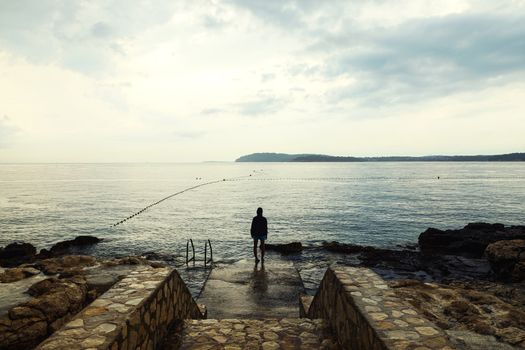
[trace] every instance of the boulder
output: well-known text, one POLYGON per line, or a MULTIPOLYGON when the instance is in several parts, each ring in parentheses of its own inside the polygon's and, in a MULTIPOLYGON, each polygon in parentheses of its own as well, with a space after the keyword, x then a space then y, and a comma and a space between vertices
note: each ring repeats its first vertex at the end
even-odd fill
POLYGON ((30 262, 34 261, 36 254, 36 249, 33 245, 29 243, 19 242, 15 242, 8 245, 4 248, 0 250, 0 266, 5 267, 15 267, 21 264, 30 262))
MULTIPOLYGON (((525 331, 523 327, 525 320, 522 301, 513 304, 492 293, 489 282, 481 282, 475 280, 455 281, 450 284, 434 283, 424 283, 412 280, 394 281, 388 282, 397 296, 409 303, 423 316, 448 333, 451 337, 452 342, 457 344, 457 349, 513 349, 525 346, 525 331), (458 338, 454 332, 469 332, 458 338)), ((498 288, 508 288, 499 283, 498 288)), ((524 294, 522 288, 519 293, 524 294)))
POLYGON ((516 226, 506 227, 502 224, 476 223, 470 223, 461 229, 455 230, 441 230, 433 228, 429 228, 420 235, 418 240, 420 249, 423 254, 428 255, 438 254, 445 255, 460 255, 475 258, 481 258, 489 244, 502 240, 525 239, 525 226, 516 226))
POLYGON ((70 277, 78 274, 82 274, 83 268, 96 265, 97 261, 95 257, 84 255, 68 255, 57 258, 52 258, 38 261, 32 265, 47 275, 64 274, 63 278, 64 277, 70 277))
POLYGON ((46 293, 50 292, 54 289, 58 288, 59 284, 61 283, 59 279, 54 277, 51 277, 33 284, 29 288, 27 292, 29 294, 32 296, 37 297, 46 293))
POLYGON ((131 256, 127 256, 129 257, 117 258, 110 260, 104 262, 103 265, 109 267, 121 265, 150 265, 150 262, 144 258, 140 257, 131 256))
POLYGON ((165 253, 153 252, 146 252, 140 255, 141 258, 144 258, 150 261, 161 262, 176 262, 176 258, 174 254, 165 253))
POLYGON ((93 236, 77 236, 75 239, 71 240, 62 241, 57 243, 51 247, 50 251, 44 250, 41 251, 41 255, 46 255, 50 254, 54 256, 63 254, 68 253, 71 249, 85 246, 96 244, 102 240, 93 236))
POLYGON ((525 240, 520 239, 518 240, 511 240, 499 241, 488 245, 485 251, 485 254, 497 279, 506 281, 519 282, 525 280, 525 240))
POLYGON ((28 290, 35 298, 11 308, 5 316, 0 317, 0 349, 32 349, 52 332, 62 325, 85 306, 87 299, 87 286, 85 280, 79 277, 68 279, 62 279, 52 278, 35 283, 28 290))
POLYGON ((291 254, 300 253, 303 249, 301 242, 291 242, 293 243, 281 244, 265 244, 265 248, 268 250, 276 251, 281 253, 282 254, 291 254))
POLYGON ((25 268, 14 268, 8 269, 1 273, 0 274, 0 283, 9 283, 18 281, 23 279, 29 277, 39 274, 40 272, 39 270, 29 267, 25 268))
POLYGON ((363 246, 351 244, 340 243, 336 241, 329 242, 323 241, 323 248, 331 252, 342 253, 347 254, 360 253, 366 251, 374 251, 378 249, 370 246, 363 246))
POLYGON ((367 249, 362 250, 359 256, 359 259, 364 266, 382 269, 392 269, 397 271, 406 273, 409 272, 414 272, 425 269, 421 261, 419 253, 417 252, 405 250, 393 250, 369 247, 363 247, 367 249))

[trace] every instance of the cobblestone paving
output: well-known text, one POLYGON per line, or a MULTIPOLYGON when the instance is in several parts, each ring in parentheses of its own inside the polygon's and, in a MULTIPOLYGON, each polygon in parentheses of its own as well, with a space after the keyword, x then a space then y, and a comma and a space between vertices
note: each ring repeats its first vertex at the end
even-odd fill
POLYGON ((257 349, 267 350, 318 349, 340 349, 332 336, 330 329, 324 320, 318 320, 286 318, 282 319, 272 319, 254 320, 250 319, 198 320, 186 320, 182 326, 182 339, 175 343, 170 350, 182 349, 216 350, 214 349, 235 350, 244 349, 248 350, 257 349))

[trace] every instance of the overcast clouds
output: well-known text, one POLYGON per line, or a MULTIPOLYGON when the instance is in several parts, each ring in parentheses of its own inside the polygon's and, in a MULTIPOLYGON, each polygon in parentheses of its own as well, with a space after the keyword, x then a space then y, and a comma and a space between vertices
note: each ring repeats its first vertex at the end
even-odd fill
POLYGON ((73 162, 230 160, 247 153, 265 151, 346 155, 493 154, 525 150, 525 1, 470 1, 464 0, 414 1, 315 1, 311 0, 139 1, 0 0, 0 162, 73 162))

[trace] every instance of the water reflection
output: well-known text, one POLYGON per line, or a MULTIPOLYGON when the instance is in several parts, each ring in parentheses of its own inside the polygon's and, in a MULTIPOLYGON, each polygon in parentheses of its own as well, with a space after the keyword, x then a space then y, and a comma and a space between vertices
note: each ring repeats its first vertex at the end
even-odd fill
POLYGON ((251 279, 251 283, 253 291, 258 295, 265 294, 268 288, 268 278, 267 273, 264 266, 264 260, 260 262, 255 262, 255 263, 251 279))

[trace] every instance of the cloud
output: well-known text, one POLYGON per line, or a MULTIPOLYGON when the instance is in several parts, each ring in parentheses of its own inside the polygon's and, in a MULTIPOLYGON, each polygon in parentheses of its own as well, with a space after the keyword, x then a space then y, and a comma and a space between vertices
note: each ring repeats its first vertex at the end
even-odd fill
POLYGON ((500 133, 484 139, 483 147, 512 150, 523 144, 524 77, 525 0, 395 0, 324 0, 214 0, 200 1, 135 0, 81 1, 59 0, 37 1, 30 0, 0 1, 0 92, 3 112, 16 117, 16 126, 24 132, 17 135, 12 122, 0 117, 2 147, 9 145, 9 152, 2 150, 3 161, 109 160, 188 159, 234 158, 248 149, 279 147, 281 151, 376 154, 394 149, 409 153, 441 151, 444 137, 453 140, 446 145, 460 153, 477 147, 476 138, 466 139, 464 130, 500 133), (497 130, 501 124, 514 133, 507 137, 497 130), (269 132, 282 142, 278 144, 267 141, 269 132), (474 114, 476 119, 464 124, 458 121, 474 114), (256 123, 261 135, 248 132, 256 123), (413 141, 416 134, 425 136, 413 141))
POLYGON ((499 85, 522 80, 525 72, 525 15, 512 15, 463 14, 409 21, 394 28, 357 33, 349 32, 340 37, 339 45, 318 43, 314 50, 330 51, 330 63, 323 67, 323 73, 327 79, 344 76, 353 78, 353 82, 341 88, 334 89, 331 93, 335 100, 358 99, 364 104, 410 102, 417 98, 428 98, 495 85, 499 85), (361 40, 355 41, 354 36, 359 36, 361 40))
POLYGON ((102 22, 96 22, 91 28, 91 32, 94 37, 101 38, 107 38, 111 36, 114 33, 110 25, 106 23, 102 22))
POLYGON ((0 1, 0 50, 21 56, 31 62, 39 64, 57 64, 72 70, 87 74, 103 73, 114 68, 114 55, 123 52, 121 43, 131 39, 135 36, 164 23, 170 19, 175 9, 173 2, 160 0, 148 0, 130 3, 123 0, 113 0, 100 3, 62 0, 42 1, 22 0, 18 1, 0 1))
POLYGON ((261 82, 267 82, 272 80, 275 79, 275 74, 271 73, 265 73, 267 74, 262 74, 261 78, 261 82))
POLYGON ((357 1, 353 2, 335 1, 279 1, 231 0, 236 6, 247 11, 260 21, 270 24, 290 35, 295 36, 304 43, 303 50, 296 53, 293 61, 288 64, 287 72, 292 78, 301 77, 312 80, 323 79, 328 82, 338 81, 326 90, 327 103, 352 100, 363 106, 411 102, 415 99, 430 99, 449 94, 496 85, 501 85, 522 80, 525 69, 525 17, 523 1, 503 1, 496 4, 489 1, 430 1, 421 7, 416 1, 401 0, 394 5, 387 1, 357 1))
POLYGON ((248 11, 256 17, 268 23, 275 24, 291 30, 302 30, 312 19, 317 20, 326 20, 333 14, 341 13, 341 9, 345 6, 346 1, 330 0, 321 1, 313 0, 291 0, 287 1, 275 0, 257 1, 259 0, 231 0, 230 3, 240 8, 248 11))
POLYGON ((202 131, 190 130, 185 130, 183 131, 174 131, 172 135, 177 139, 196 139, 204 137, 206 133, 202 131))
POLYGON ((268 114, 275 113, 282 109, 286 105, 286 101, 282 98, 274 96, 260 96, 256 98, 247 102, 244 102, 237 105, 240 114, 246 116, 258 116, 268 114))
POLYGON ((9 117, 6 115, 2 116, 4 117, 0 117, 0 148, 8 148, 11 144, 16 134, 19 130, 11 121, 9 117))
POLYGON ((214 115, 222 113, 226 112, 224 111, 226 110, 219 108, 208 108, 203 110, 199 113, 202 115, 214 115))

